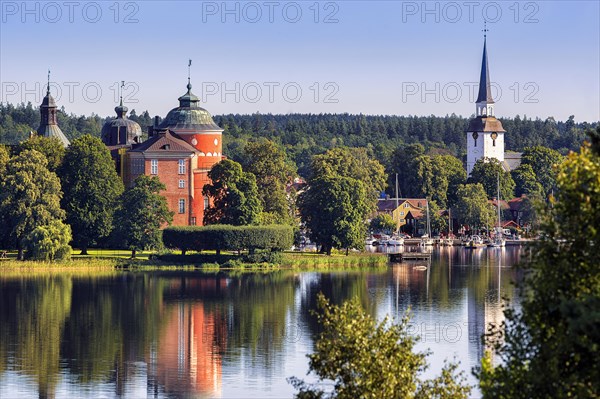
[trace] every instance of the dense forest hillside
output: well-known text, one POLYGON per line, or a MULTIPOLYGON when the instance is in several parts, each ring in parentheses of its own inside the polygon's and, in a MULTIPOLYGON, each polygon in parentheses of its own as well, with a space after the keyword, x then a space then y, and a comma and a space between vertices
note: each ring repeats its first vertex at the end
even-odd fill
MULTIPOLYGON (((291 114, 281 115, 263 114, 241 115, 214 115, 215 122, 224 128, 224 153, 235 160, 247 141, 255 137, 265 137, 283 146, 290 160, 296 163, 302 175, 311 156, 331 148, 340 146, 367 147, 378 160, 385 161, 394 149, 403 144, 419 142, 430 152, 449 153, 462 159, 465 152, 465 130, 468 124, 468 118, 454 115, 439 116, 392 116, 337 114, 291 114)), ((500 118, 506 131, 506 150, 519 151, 526 147, 540 145, 555 149, 564 154, 570 150, 577 150, 584 139, 586 129, 595 127, 598 123, 576 123, 573 115, 566 121, 555 121, 552 117, 544 120, 517 116, 513 118, 500 118)), ((40 122, 39 107, 29 104, 0 104, 0 143, 13 144, 25 139, 31 130, 36 130, 40 122)), ((68 115, 63 108, 58 112, 59 126, 70 140, 87 133, 99 136, 103 123, 110 118, 97 115, 85 116, 68 115)), ((139 114, 133 109, 128 117, 139 123, 144 131, 152 122, 152 118, 147 111, 139 114)))

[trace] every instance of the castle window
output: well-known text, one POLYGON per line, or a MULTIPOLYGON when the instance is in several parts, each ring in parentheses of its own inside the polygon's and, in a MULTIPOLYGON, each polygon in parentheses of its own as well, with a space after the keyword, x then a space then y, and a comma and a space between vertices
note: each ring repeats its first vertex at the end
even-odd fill
POLYGON ((185 199, 179 199, 179 212, 180 214, 185 213, 185 199))
POLYGON ((153 175, 157 175, 158 173, 158 160, 156 159, 152 159, 151 162, 151 174, 153 175))
POLYGON ((208 209, 209 207, 209 200, 206 196, 204 199, 204 210, 208 209))
POLYGON ((185 188, 185 180, 181 179, 180 178, 178 185, 179 188, 181 189, 185 188))
POLYGON ((196 226, 196 217, 191 217, 190 221, 190 225, 194 226, 195 224, 196 226))
POLYGON ((185 174, 185 160, 183 159, 179 159, 178 164, 178 173, 181 174, 185 174))

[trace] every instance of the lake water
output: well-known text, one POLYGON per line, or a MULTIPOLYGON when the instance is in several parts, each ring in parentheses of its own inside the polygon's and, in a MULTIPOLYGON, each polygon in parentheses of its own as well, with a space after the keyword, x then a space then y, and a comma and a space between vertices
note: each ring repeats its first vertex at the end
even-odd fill
POLYGON ((479 362, 484 350, 479 338, 488 323, 501 323, 503 297, 515 301, 515 272, 510 266, 519 261, 520 247, 467 250, 456 247, 435 249, 429 269, 421 270, 413 265, 394 265, 382 271, 312 272, 288 272, 241 274, 206 274, 191 272, 118 272, 96 277, 79 277, 59 274, 30 277, 0 276, 0 398, 54 397, 59 398, 88 397, 101 398, 108 397, 291 398, 294 391, 285 379, 291 376, 304 378, 307 371, 307 354, 313 351, 314 337, 320 330, 310 312, 316 305, 317 292, 322 292, 337 304, 357 295, 367 311, 378 317, 401 317, 408 308, 412 308, 411 333, 421 338, 418 349, 431 349, 429 376, 438 373, 445 359, 456 358, 468 373, 470 383, 476 383, 469 371, 479 362))

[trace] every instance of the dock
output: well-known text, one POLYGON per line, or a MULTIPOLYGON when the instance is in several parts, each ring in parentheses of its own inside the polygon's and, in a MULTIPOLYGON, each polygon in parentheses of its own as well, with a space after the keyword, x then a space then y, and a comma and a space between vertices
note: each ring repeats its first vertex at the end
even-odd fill
POLYGON ((388 253, 390 262, 394 263, 399 262, 415 260, 430 260, 432 255, 431 253, 423 252, 405 252, 401 253, 388 253))

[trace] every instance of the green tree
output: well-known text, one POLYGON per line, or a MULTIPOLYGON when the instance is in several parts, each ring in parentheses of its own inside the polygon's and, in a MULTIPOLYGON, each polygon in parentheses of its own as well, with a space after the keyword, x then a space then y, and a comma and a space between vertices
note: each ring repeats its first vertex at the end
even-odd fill
POLYGON ((465 183, 467 178, 466 171, 461 160, 451 155, 434 155, 432 158, 435 173, 440 176, 445 175, 448 181, 448 185, 446 191, 446 197, 447 201, 438 203, 440 207, 444 208, 455 204, 457 199, 456 194, 458 186, 465 183))
POLYGON ((276 146, 271 140, 263 139, 249 142, 245 145, 241 161, 242 169, 246 172, 254 174, 256 178, 257 184, 260 188, 258 195, 262 205, 263 213, 262 219, 269 218, 271 222, 283 224, 293 224, 294 209, 290 207, 291 203, 288 200, 286 194, 286 187, 287 183, 291 182, 296 175, 295 168, 287 161, 285 151, 276 146))
POLYGON ((59 139, 55 137, 46 137, 38 135, 34 135, 18 144, 16 150, 16 154, 26 150, 35 150, 43 154, 46 158, 48 162, 47 168, 51 171, 57 173, 62 163, 65 153, 65 149, 59 139))
POLYGON ((52 220, 49 224, 36 227, 31 234, 29 234, 26 240, 27 257, 36 260, 46 261, 67 260, 71 260, 71 247, 68 245, 72 238, 71 229, 69 225, 65 224, 60 220, 52 220))
POLYGON ((327 177, 341 176, 351 178, 362 182, 369 196, 375 200, 385 188, 386 184, 386 177, 384 168, 378 161, 369 157, 366 148, 358 148, 338 147, 330 150, 323 154, 317 155, 313 157, 311 165, 311 176, 309 181, 327 177))
POLYGON ((453 208, 455 215, 461 223, 469 225, 472 229, 482 226, 488 226, 495 217, 495 212, 489 203, 487 195, 482 184, 471 184, 459 185, 457 191, 457 205, 453 208))
POLYGON ((0 179, 3 177, 6 167, 10 158, 10 154, 7 147, 3 145, 0 144, 0 179))
POLYGON ((204 225, 215 224, 248 225, 257 223, 262 210, 255 176, 251 173, 244 172, 240 164, 231 160, 226 159, 214 165, 208 173, 211 183, 204 186, 202 194, 212 199, 210 207, 204 211, 204 225))
POLYGON ((371 231, 378 232, 383 232, 387 234, 390 234, 396 230, 397 226, 391 215, 387 214, 379 214, 372 218, 369 227, 371 231))
POLYGON ((458 366, 454 363, 445 364, 440 376, 430 379, 424 379, 420 376, 427 367, 427 353, 414 351, 417 339, 408 333, 409 317, 405 316, 399 324, 391 323, 388 317, 379 323, 365 312, 356 297, 340 306, 330 304, 323 294, 319 294, 318 299, 319 312, 314 312, 323 329, 316 343, 316 351, 309 356, 309 368, 321 382, 332 381, 334 386, 331 392, 324 391, 321 385, 307 383, 294 377, 288 380, 299 391, 295 397, 299 399, 314 399, 321 398, 350 399, 358 398, 373 399, 403 399, 408 398, 423 399, 427 398, 448 399, 468 398, 470 387, 466 385, 464 373, 456 371, 458 366))
POLYGON ((535 172, 538 181, 542 186, 546 196, 550 195, 556 184, 556 172, 554 168, 560 164, 565 159, 557 151, 543 146, 526 147, 522 155, 522 164, 529 164, 535 172))
POLYGON ((394 188, 395 184, 395 174, 398 173, 399 193, 401 197, 410 198, 415 198, 421 196, 421 192, 417 180, 415 171, 417 170, 417 160, 421 156, 425 155, 425 149, 422 144, 414 143, 415 144, 401 145, 395 150, 392 155, 389 186, 394 188))
POLYGON ((132 258, 135 258, 137 250, 159 248, 162 244, 160 228, 165 225, 171 223, 173 218, 173 212, 169 210, 166 199, 159 193, 167 187, 157 178, 145 175, 141 175, 135 179, 133 186, 123 192, 120 202, 121 206, 115 214, 115 238, 119 246, 132 250, 132 258))
POLYGON ((60 175, 64 192, 62 204, 67 213, 67 220, 73 231, 73 240, 75 245, 81 248, 81 254, 87 254, 87 248, 103 238, 108 237, 113 227, 113 218, 118 200, 124 189, 123 184, 116 172, 114 163, 107 148, 100 139, 88 135, 84 135, 74 140, 68 148, 60 171, 60 175))
POLYGON ((479 183, 483 185, 488 198, 496 198, 497 196, 498 176, 500 180, 500 193, 501 199, 508 200, 514 198, 515 183, 512 178, 509 172, 505 171, 501 163, 496 158, 484 158, 477 161, 474 166, 467 183, 479 183))
POLYGON ((515 184, 515 193, 518 198, 523 195, 532 196, 538 196, 543 197, 544 190, 540 183, 537 180, 535 172, 530 164, 521 164, 519 167, 510 172, 515 184))
POLYGON ((477 371, 484 398, 597 398, 600 391, 600 293, 600 250, 600 178, 600 127, 592 135, 592 145, 585 143, 579 154, 571 153, 558 169, 556 181, 558 189, 556 201, 551 197, 551 204, 540 210, 541 236, 534 244, 522 267, 525 271, 522 283, 522 298, 519 312, 509 308, 505 313, 507 320, 504 332, 495 331, 488 338, 502 358, 502 364, 493 366, 489 358, 485 358, 477 371))
POLYGON ((299 207, 302 219, 309 231, 311 239, 321 246, 321 252, 330 255, 332 248, 342 248, 361 247, 365 245, 363 241, 366 235, 366 218, 372 209, 367 192, 362 182, 352 178, 336 176, 337 177, 324 177, 311 182, 308 189, 299 195, 299 207))
POLYGON ((446 230, 448 227, 448 222, 446 217, 442 216, 442 209, 438 205, 436 201, 430 199, 429 204, 429 209, 431 228, 433 232, 437 232, 439 233, 446 230))
POLYGON ((59 207, 62 194, 60 182, 56 174, 47 170, 47 161, 44 155, 34 150, 25 150, 10 159, 6 167, 5 174, 0 184, 0 218, 2 222, 1 230, 6 239, 11 242, 11 246, 16 246, 18 250, 18 259, 22 261, 27 237, 39 226, 45 226, 56 220, 61 220, 65 219, 65 212, 59 207))

